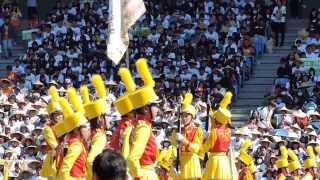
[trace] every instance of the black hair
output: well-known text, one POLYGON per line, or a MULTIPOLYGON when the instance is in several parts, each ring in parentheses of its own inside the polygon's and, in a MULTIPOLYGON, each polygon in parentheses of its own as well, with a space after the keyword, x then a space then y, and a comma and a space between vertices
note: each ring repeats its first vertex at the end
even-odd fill
POLYGON ((93 128, 100 128, 101 124, 100 119, 97 117, 96 117, 90 120, 90 127, 93 128))
POLYGON ((106 149, 95 158, 92 169, 94 175, 96 175, 99 180, 125 180, 127 176, 127 165, 125 160, 122 156, 122 155, 117 152, 112 150, 106 149))

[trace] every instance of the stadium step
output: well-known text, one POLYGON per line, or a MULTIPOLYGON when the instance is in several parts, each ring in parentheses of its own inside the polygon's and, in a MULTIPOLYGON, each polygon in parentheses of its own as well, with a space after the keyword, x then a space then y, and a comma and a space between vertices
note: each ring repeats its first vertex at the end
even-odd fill
POLYGON ((24 55, 26 51, 25 44, 21 42, 18 42, 17 44, 13 46, 12 51, 12 57, 8 58, 4 58, 3 56, 0 56, 0 78, 3 78, 5 75, 6 68, 8 65, 12 65, 14 64, 14 60, 19 58, 24 55))
POLYGON ((259 59, 257 61, 257 65, 254 72, 252 76, 249 80, 244 82, 244 87, 240 89, 237 101, 232 104, 231 109, 233 117, 232 122, 232 126, 237 127, 241 126, 246 123, 249 117, 251 111, 258 107, 263 105, 264 100, 264 96, 271 91, 274 80, 276 77, 276 72, 278 67, 280 63, 280 59, 287 56, 300 30, 306 27, 307 20, 299 20, 291 19, 288 20, 284 46, 280 47, 276 47, 273 49, 273 53, 265 54, 259 59))

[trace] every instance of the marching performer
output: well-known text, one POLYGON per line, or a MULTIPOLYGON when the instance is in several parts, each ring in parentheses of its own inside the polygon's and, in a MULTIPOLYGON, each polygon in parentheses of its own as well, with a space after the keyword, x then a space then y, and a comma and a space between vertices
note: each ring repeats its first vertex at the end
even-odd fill
POLYGON ((77 96, 73 96, 69 93, 70 96, 68 98, 72 104, 73 108, 77 111, 75 113, 65 98, 60 98, 59 101, 61 107, 64 115, 64 119, 62 123, 57 123, 54 128, 56 133, 58 137, 64 134, 67 134, 66 138, 67 148, 67 152, 63 159, 61 166, 57 170, 57 175, 56 180, 62 180, 79 179, 84 180, 86 176, 86 162, 87 154, 85 146, 82 139, 88 139, 85 136, 86 132, 84 127, 86 126, 87 120, 84 115, 84 109, 82 105, 81 98, 77 96))
MULTIPOLYGON (((87 171, 87 175, 86 180, 92 180, 92 168, 93 162, 96 156, 102 152, 105 148, 107 143, 107 139, 105 131, 107 124, 106 120, 104 116, 108 109, 107 101, 106 96, 107 98, 107 92, 103 81, 100 75, 92 75, 92 83, 95 88, 96 92, 100 99, 96 99, 93 101, 90 100, 89 93, 87 86, 82 86, 80 89, 83 99, 83 104, 85 112, 85 115, 88 120, 90 124, 90 139, 91 141, 89 145, 89 150, 87 159, 86 163, 87 171)), ((69 89, 68 94, 70 93, 76 95, 76 91, 73 89, 69 89)))
POLYGON ((288 156, 290 157, 291 161, 288 166, 289 171, 292 179, 295 180, 300 180, 299 171, 299 170, 301 167, 301 165, 299 161, 298 157, 294 152, 293 150, 289 149, 288 150, 288 156))
POLYGON ((44 138, 47 145, 47 154, 43 162, 42 168, 41 168, 40 172, 40 176, 48 178, 54 178, 56 175, 56 167, 55 158, 60 159, 58 158, 60 157, 55 155, 55 151, 59 144, 57 139, 55 133, 52 128, 57 122, 61 120, 62 115, 61 108, 60 110, 58 99, 59 101, 59 96, 57 90, 55 86, 51 86, 49 89, 49 93, 51 97, 51 100, 47 107, 47 111, 49 115, 50 119, 50 122, 44 127, 43 132, 44 138))
MULTIPOLYGON (((203 133, 201 128, 195 126, 193 121, 196 113, 196 109, 191 104, 193 97, 191 93, 187 93, 182 104, 182 126, 181 133, 176 133, 176 140, 182 145, 180 146, 181 152, 181 158, 179 163, 181 168, 180 170, 179 179, 200 179, 202 175, 201 170, 200 160, 198 155, 203 139, 203 133)), ((176 145, 176 142, 172 143, 176 145)))
POLYGON ((239 157, 238 157, 240 165, 240 170, 241 168, 239 175, 239 180, 251 180, 255 179, 253 175, 252 174, 250 167, 251 167, 254 165, 254 161, 252 157, 247 153, 248 149, 252 144, 251 140, 247 139, 248 140, 245 140, 241 147, 239 157))
POLYGON ((312 146, 308 146, 307 149, 308 158, 304 161, 304 165, 305 171, 306 172, 302 179, 303 180, 314 180, 317 176, 317 170, 316 161, 316 157, 314 153, 313 147, 312 146))
POLYGON ((136 119, 134 123, 134 128, 132 132, 132 137, 129 155, 127 159, 130 174, 136 179, 151 180, 157 180, 158 178, 154 168, 157 159, 158 149, 154 134, 153 135, 151 124, 152 118, 150 103, 158 98, 154 90, 154 82, 150 72, 147 65, 146 59, 139 59, 136 63, 137 70, 145 85, 136 90, 128 96, 133 105, 135 110, 136 115, 136 119))
POLYGON ((211 130, 201 149, 201 156, 204 157, 205 153, 209 152, 209 158, 206 164, 206 167, 204 171, 202 179, 206 180, 211 179, 226 179, 230 180, 233 176, 232 165, 227 155, 230 146, 231 140, 231 130, 228 126, 231 121, 231 114, 227 107, 230 103, 232 96, 232 92, 226 92, 225 96, 221 102, 220 101, 220 106, 218 110, 212 113, 212 123, 211 130))
POLYGON ((276 180, 285 180, 288 175, 288 173, 287 169, 289 164, 288 163, 288 152, 285 146, 281 146, 280 149, 281 155, 280 160, 279 158, 276 162, 276 167, 278 168, 277 173, 276 180))
POLYGON ((128 156, 130 151, 130 142, 129 144, 130 136, 131 132, 133 128, 133 124, 135 117, 135 113, 133 112, 134 108, 132 103, 129 98, 129 95, 135 91, 136 87, 136 86, 132 78, 130 71, 126 68, 120 68, 118 72, 119 75, 123 83, 125 84, 126 88, 126 92, 114 102, 114 105, 116 109, 121 115, 121 119, 114 132, 108 148, 109 148, 116 150, 118 150, 126 160, 128 156))

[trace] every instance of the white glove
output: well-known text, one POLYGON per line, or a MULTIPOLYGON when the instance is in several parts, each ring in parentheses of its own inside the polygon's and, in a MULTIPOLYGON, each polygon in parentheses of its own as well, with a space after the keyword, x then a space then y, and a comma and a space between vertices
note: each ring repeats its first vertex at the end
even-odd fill
POLYGON ((176 140, 179 142, 183 142, 185 138, 181 133, 176 133, 176 140))

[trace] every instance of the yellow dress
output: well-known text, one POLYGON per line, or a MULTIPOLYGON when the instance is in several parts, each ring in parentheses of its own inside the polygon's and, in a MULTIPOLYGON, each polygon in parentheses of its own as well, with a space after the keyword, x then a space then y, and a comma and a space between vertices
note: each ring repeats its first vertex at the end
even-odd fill
POLYGON ((102 130, 98 129, 97 129, 93 137, 92 137, 90 150, 88 154, 86 163, 87 173, 86 178, 87 180, 91 180, 92 178, 92 168, 93 162, 96 156, 102 152, 105 148, 106 146, 107 140, 106 136, 102 130))
POLYGON ((129 155, 130 151, 130 137, 133 127, 133 126, 129 125, 131 126, 126 127, 123 132, 121 136, 122 143, 121 148, 121 153, 125 159, 127 159, 129 155))
POLYGON ((231 130, 224 126, 220 126, 222 127, 212 129, 208 137, 201 148, 201 157, 204 158, 205 153, 209 153, 209 158, 206 164, 206 167, 203 174, 202 179, 205 180, 216 180, 220 179, 227 180, 231 180, 233 175, 232 168, 229 157, 228 158, 227 154, 230 144, 231 130))
POLYGON ((313 180, 314 179, 312 174, 308 172, 309 173, 306 173, 304 177, 303 176, 302 180, 313 180))
POLYGON ((276 179, 277 180, 286 180, 286 176, 285 176, 282 174, 281 174, 277 176, 276 179))
POLYGON ((70 137, 68 141, 67 154, 63 157, 63 161, 56 178, 58 180, 74 180, 72 179, 83 180, 87 178, 85 176, 86 172, 86 163, 87 153, 84 146, 80 140, 74 137, 70 137), (76 164, 77 168, 74 168, 76 164))
POLYGON ((291 178, 294 180, 299 180, 302 179, 298 176, 292 176, 291 178))
POLYGON ((47 126, 43 129, 43 134, 45 139, 47 143, 50 148, 50 151, 49 149, 43 163, 42 167, 39 173, 41 177, 45 177, 49 178, 50 177, 54 178, 56 175, 56 168, 54 156, 54 150, 58 145, 58 143, 55 136, 53 131, 51 127, 47 126))
POLYGON ((180 171, 179 178, 180 179, 192 179, 201 178, 202 174, 199 155, 198 155, 201 145, 203 138, 203 133, 201 128, 197 128, 193 127, 192 128, 188 130, 184 133, 185 137, 185 141, 181 147, 180 171))
POLYGON ((152 129, 150 124, 144 121, 139 121, 133 130, 131 134, 131 140, 130 153, 127 161, 130 174, 135 178, 139 178, 142 180, 158 180, 158 176, 155 171, 154 167, 155 168, 158 151, 153 133, 152 134, 152 129))

